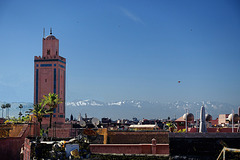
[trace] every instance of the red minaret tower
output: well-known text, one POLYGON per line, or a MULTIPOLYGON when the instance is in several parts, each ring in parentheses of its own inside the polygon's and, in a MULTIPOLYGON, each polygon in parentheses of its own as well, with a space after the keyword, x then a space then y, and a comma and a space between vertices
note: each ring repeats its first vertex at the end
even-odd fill
MULTIPOLYGON (((52 30, 51 28, 50 33, 47 37, 43 37, 42 46, 42 57, 40 56, 35 56, 34 61, 34 104, 38 104, 43 98, 43 95, 46 95, 50 93, 56 93, 63 102, 63 103, 59 104, 55 110, 54 111, 52 119, 52 122, 60 123, 64 123, 65 121, 65 91, 66 69, 66 59, 60 56, 59 55, 59 41, 56 37, 52 35, 52 30)), ((49 123, 49 115, 45 115, 45 117, 43 120, 42 124, 46 124, 49 123)))

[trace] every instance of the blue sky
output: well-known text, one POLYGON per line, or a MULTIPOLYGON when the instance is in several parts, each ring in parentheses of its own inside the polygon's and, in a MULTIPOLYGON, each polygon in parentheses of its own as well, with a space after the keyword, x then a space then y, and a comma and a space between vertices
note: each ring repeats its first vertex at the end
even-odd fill
POLYGON ((0 52, 1 56, 0 71, 0 101, 13 102, 33 102, 34 56, 41 56, 43 28, 46 27, 46 36, 52 26, 54 34, 60 41, 60 55, 67 58, 67 101, 78 99, 95 99, 105 101, 114 101, 126 99, 132 99, 169 102, 178 100, 191 101, 198 101, 207 100, 225 102, 236 105, 240 105, 240 2, 232 0, 200 1, 185 0, 167 1, 159 0, 103 1, 81 1, 77 0, 67 1, 52 0, 48 1, 0 1, 0 52))

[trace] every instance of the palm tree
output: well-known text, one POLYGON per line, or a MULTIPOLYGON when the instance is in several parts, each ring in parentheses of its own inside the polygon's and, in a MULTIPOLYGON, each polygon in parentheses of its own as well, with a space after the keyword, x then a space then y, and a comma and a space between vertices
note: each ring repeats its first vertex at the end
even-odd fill
POLYGON ((25 117, 27 113, 28 116, 31 112, 32 114, 32 110, 34 109, 30 109, 26 111, 25 112, 25 117))
POLYGON ((3 104, 1 105, 2 111, 2 119, 3 117, 3 112, 6 107, 7 106, 3 104))
POLYGON ((20 111, 19 113, 19 118, 20 120, 22 115, 23 115, 20 111))
POLYGON ((54 93, 50 93, 47 95, 42 96, 45 98, 41 101, 46 105, 49 106, 48 112, 50 112, 50 121, 49 128, 51 128, 52 118, 54 110, 55 109, 56 109, 58 104, 62 103, 61 99, 57 97, 59 96, 58 95, 54 93))
POLYGON ((45 107, 43 103, 38 103, 40 104, 34 104, 34 109, 31 111, 35 117, 36 117, 38 122, 39 122, 40 126, 40 129, 42 129, 42 127, 41 123, 44 115, 48 113, 49 113, 45 107))
POLYGON ((6 111, 6 116, 8 120, 9 118, 9 109, 11 106, 12 105, 8 103, 5 105, 7 110, 6 111))
POLYGON ((21 110, 23 107, 21 103, 19 106, 20 110, 19 114, 19 118, 21 118, 22 115, 21 110), (21 116, 20 114, 21 112, 21 116))

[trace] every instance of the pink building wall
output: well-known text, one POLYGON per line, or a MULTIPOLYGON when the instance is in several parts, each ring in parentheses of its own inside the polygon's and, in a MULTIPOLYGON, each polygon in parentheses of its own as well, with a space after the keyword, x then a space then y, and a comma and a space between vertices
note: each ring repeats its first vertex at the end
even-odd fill
POLYGON ((70 124, 64 123, 66 124, 60 124, 55 127, 53 125, 51 129, 49 128, 48 132, 48 136, 51 137, 62 138, 66 138, 71 137, 71 131, 74 131, 74 129, 71 129, 71 124, 70 124))
POLYGON ((169 155, 169 144, 157 144, 156 139, 153 138, 152 140, 152 144, 90 144, 90 149, 91 153, 96 154, 135 154, 156 154, 165 155, 169 155))
MULTIPOLYGON (((218 128, 207 128, 207 132, 212 133, 220 132, 231 133, 232 132, 232 128, 222 128, 216 127, 218 128)), ((199 127, 198 129, 194 128, 189 128, 188 132, 193 133, 197 132, 197 129, 199 132, 199 127)), ((234 128, 234 132, 236 133, 237 132, 237 128, 234 128)))
POLYGON ((20 158, 21 147, 23 147, 24 141, 27 136, 32 132, 32 133, 35 132, 33 127, 29 127, 31 126, 27 124, 23 124, 23 128, 19 134, 19 135, 15 137, 1 138, 0 139, 0 159, 3 160, 19 160, 20 158))
POLYGON ((219 114, 218 123, 219 124, 225 124, 229 115, 230 114, 219 114))
POLYGON ((102 153, 111 154, 155 154, 168 155, 169 153, 169 144, 156 144, 155 146, 152 144, 92 144, 91 143, 90 148, 91 153, 96 154, 104 154, 102 153))

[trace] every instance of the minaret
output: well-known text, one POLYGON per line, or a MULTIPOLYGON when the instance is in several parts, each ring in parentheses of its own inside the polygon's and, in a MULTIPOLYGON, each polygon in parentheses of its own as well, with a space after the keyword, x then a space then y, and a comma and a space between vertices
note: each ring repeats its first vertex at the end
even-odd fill
POLYGON ((200 133, 207 132, 206 124, 205 117, 205 109, 204 104, 201 108, 200 113, 200 126, 199 131, 200 133))
MULTIPOLYGON (((42 44, 42 57, 40 56, 35 56, 34 61, 34 104, 38 104, 41 100, 43 97, 43 95, 46 95, 50 93, 54 93, 58 94, 59 97, 63 103, 59 104, 57 108, 54 110, 52 122, 60 123, 64 123, 65 121, 65 92, 66 70, 66 59, 60 56, 59 55, 59 41, 56 37, 52 35, 52 30, 51 28, 50 33, 47 37, 43 37, 42 44)), ((45 118, 42 123, 43 124, 49 123, 49 115, 46 115, 45 118)))

